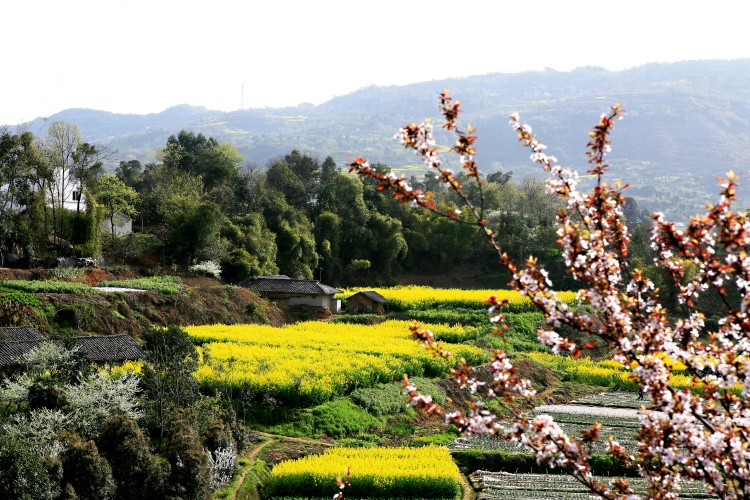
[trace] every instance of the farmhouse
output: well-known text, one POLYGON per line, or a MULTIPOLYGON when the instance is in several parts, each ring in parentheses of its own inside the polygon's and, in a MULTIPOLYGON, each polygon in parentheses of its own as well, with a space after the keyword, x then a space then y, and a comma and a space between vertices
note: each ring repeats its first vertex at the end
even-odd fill
MULTIPOLYGON (((93 363, 102 364, 113 364, 136 360, 145 357, 145 352, 134 338, 126 334, 105 336, 79 336, 68 340, 65 345, 70 348, 76 348, 93 363)), ((29 326, 21 327, 0 327, 0 371, 15 367, 21 366, 23 356, 43 342, 47 341, 41 333, 29 326)), ((50 340, 59 344, 64 344, 58 340, 50 340)))
POLYGON ((287 310, 296 306, 306 306, 322 308, 327 308, 334 313, 341 313, 341 302, 335 298, 335 294, 342 292, 333 287, 323 284, 316 280, 303 280, 293 279, 284 275, 271 275, 269 276, 262 276, 243 281, 236 285, 248 289, 269 300, 273 300, 279 308, 287 310))
POLYGON ((347 299, 347 312, 355 314, 360 313, 367 313, 384 314, 385 312, 384 307, 388 300, 378 293, 373 290, 364 290, 356 293, 347 299))
POLYGON ((71 345, 78 348, 91 362, 99 364, 109 364, 120 363, 126 361, 135 361, 141 358, 145 357, 145 352, 135 339, 129 335, 125 334, 120 334, 116 335, 96 336, 82 336, 71 338, 71 345))

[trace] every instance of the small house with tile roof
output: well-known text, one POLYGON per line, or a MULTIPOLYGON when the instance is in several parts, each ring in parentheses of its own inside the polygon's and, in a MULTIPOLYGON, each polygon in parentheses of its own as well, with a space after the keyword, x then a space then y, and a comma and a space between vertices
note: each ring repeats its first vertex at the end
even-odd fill
POLYGON ((125 334, 120 334, 116 335, 96 336, 80 336, 71 338, 68 344, 72 347, 78 347, 80 352, 82 353, 92 362, 100 364, 107 364, 120 363, 126 361, 135 361, 145 357, 145 352, 135 339, 129 335, 125 334))
POLYGON ((40 341, 44 339, 44 336, 36 329, 30 326, 17 326, 15 327, 0 327, 0 342, 36 341, 40 341))
POLYGON ((356 314, 360 313, 385 314, 385 304, 389 301, 374 290, 362 290, 349 297, 346 299, 347 311, 349 313, 356 314))
POLYGON ((254 292, 263 298, 274 301, 279 308, 287 310, 296 306, 303 306, 327 308, 334 313, 341 312, 341 302, 334 296, 342 291, 333 287, 323 284, 316 280, 305 280, 293 279, 284 275, 269 275, 249 279, 236 284, 254 292))
POLYGON ((145 352, 134 338, 126 334, 103 336, 84 336, 74 337, 65 342, 58 340, 48 340, 33 327, 23 326, 25 327, 0 327, 0 371, 23 366, 23 356, 43 342, 49 341, 64 345, 69 348, 76 348, 93 363, 102 364, 115 364, 127 361, 134 361, 145 357, 145 352))
POLYGON ((35 328, 28 326, 18 326, 16 327, 0 327, 0 371, 7 368, 20 366, 23 355, 35 347, 44 340, 44 336, 35 328))

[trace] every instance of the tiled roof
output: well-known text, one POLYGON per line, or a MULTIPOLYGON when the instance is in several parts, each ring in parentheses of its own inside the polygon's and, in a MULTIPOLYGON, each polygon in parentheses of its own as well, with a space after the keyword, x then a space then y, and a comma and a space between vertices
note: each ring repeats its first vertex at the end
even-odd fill
POLYGON ((333 295, 342 292, 335 288, 321 283, 315 280, 302 280, 292 279, 286 276, 278 276, 263 276, 251 279, 238 283, 238 285, 263 294, 312 295, 333 295))
MULTIPOLYGON (((92 362, 116 362, 128 360, 135 360, 145 357, 145 353, 143 349, 134 338, 126 334, 99 336, 83 336, 71 338, 70 345, 79 347, 81 352, 92 362)), ((42 342, 44 338, 31 340, 17 341, 0 341, 0 367, 18 365, 22 356, 42 342)))
POLYGON ((0 367, 16 365, 20 364, 20 360, 23 355, 35 347, 39 344, 39 340, 31 340, 29 341, 8 341, 0 342, 0 367))
POLYGON ((81 351, 92 361, 114 361, 135 360, 144 357, 145 353, 143 349, 134 338, 126 334, 118 335, 96 336, 84 336, 74 337, 71 341, 72 345, 79 346, 81 351))
POLYGON ((21 326, 17 327, 0 327, 0 342, 34 341, 44 340, 44 336, 34 328, 29 326, 21 326))
POLYGON ((378 293, 373 290, 363 290, 354 295, 360 294, 364 295, 374 301, 380 303, 387 303, 389 299, 387 299, 378 293))

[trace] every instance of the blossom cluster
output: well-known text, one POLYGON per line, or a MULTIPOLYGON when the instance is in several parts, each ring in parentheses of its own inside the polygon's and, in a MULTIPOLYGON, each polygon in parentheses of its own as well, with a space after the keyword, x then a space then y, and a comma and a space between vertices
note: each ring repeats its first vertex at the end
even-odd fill
MULTIPOLYGON (((546 184, 547 192, 557 194, 565 204, 557 213, 558 240, 568 272, 582 285, 577 299, 588 308, 574 308, 555 291, 545 270, 532 257, 519 266, 504 252, 482 217, 483 206, 474 206, 450 174, 440 175, 441 180, 463 197, 477 227, 483 231, 500 262, 512 275, 509 286, 525 297, 545 315, 545 327, 539 330, 538 339, 558 354, 576 358, 598 342, 609 346, 613 362, 619 364, 645 393, 653 409, 642 408, 638 453, 630 455, 615 441, 610 442, 609 452, 628 466, 635 468, 649 483, 648 498, 677 498, 683 480, 699 480, 706 484, 710 492, 721 498, 750 498, 750 256, 746 250, 750 241, 750 216, 731 209, 736 198, 737 176, 732 171, 722 180, 719 203, 708 206, 706 214, 693 217, 684 231, 657 213, 654 217, 652 246, 656 253, 655 263, 669 273, 678 289, 684 315, 671 319, 652 282, 639 269, 629 269, 628 253, 629 235, 623 211, 625 184, 604 181, 609 168, 605 158, 611 153, 610 136, 616 121, 624 115, 619 103, 604 113, 589 135, 587 158, 596 186, 588 193, 579 192, 577 171, 562 167, 515 112, 509 122, 523 146, 531 149, 530 159, 551 175, 546 184), (707 332, 703 316, 694 308, 698 297, 710 291, 724 302, 724 315, 716 331, 707 332), (562 325, 583 332, 593 341, 579 343, 559 335, 562 325), (675 365, 690 382, 686 384, 671 384, 675 365), (692 277, 685 272, 686 262, 698 269, 692 277), (730 298, 732 287, 740 293, 739 304, 730 298)), ((466 433, 499 435, 530 447, 539 462, 569 470, 593 495, 603 498, 636 498, 626 481, 616 480, 606 484, 593 478, 589 463, 591 444, 599 438, 596 424, 579 439, 569 437, 549 417, 540 416, 531 421, 513 405, 514 399, 532 396, 528 382, 516 378, 513 366, 499 350, 490 365, 494 377, 491 385, 478 382, 471 365, 463 363, 452 371, 456 383, 485 398, 494 398, 515 416, 504 428, 482 402, 473 403, 466 413, 448 413, 444 417, 466 433)), ((453 150, 481 188, 482 183, 474 161, 474 135, 458 130, 459 105, 442 92, 439 109, 444 118, 444 128, 458 135, 453 150)), ((406 126, 398 136, 404 145, 423 156, 426 164, 443 172, 430 127, 425 124, 406 126)), ((490 297, 488 313, 502 332, 506 302, 490 297)), ((442 356, 433 339, 414 325, 415 337, 442 356)), ((440 411, 411 390, 408 398, 432 412, 440 411)), ((367 170, 356 166, 365 162, 359 158, 352 166, 359 175, 372 176, 367 170)))

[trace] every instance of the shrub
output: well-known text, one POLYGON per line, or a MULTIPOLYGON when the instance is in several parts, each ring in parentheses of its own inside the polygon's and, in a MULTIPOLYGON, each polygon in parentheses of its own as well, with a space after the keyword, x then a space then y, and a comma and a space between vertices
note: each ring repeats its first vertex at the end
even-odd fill
POLYGON ((171 466, 171 471, 168 481, 172 494, 187 500, 204 500, 210 492, 210 470, 207 457, 198 434, 191 424, 192 417, 184 410, 179 410, 173 413, 173 420, 168 437, 168 443, 166 452, 167 458, 171 466))
POLYGON ((335 438, 353 435, 373 429, 382 427, 382 422, 363 410, 346 398, 341 398, 336 400, 319 405, 311 410, 313 430, 315 434, 323 434, 335 438))
POLYGON ((168 472, 168 465, 151 453, 148 441, 139 427, 136 421, 124 415, 119 415, 108 419, 97 442, 99 448, 112 467, 112 474, 117 486, 117 493, 116 498, 126 500, 147 500, 153 498, 159 498, 165 495, 165 483, 168 472))
POLYGON ((43 302, 33 294, 24 292, 20 292, 14 290, 6 293, 0 293, 0 304, 12 304, 20 306, 39 307, 43 307, 43 302))
POLYGON ((68 492, 72 491, 77 499, 102 500, 114 498, 115 486, 110 465, 99 453, 98 449, 93 441, 87 441, 72 433, 64 433, 61 437, 64 447, 60 457, 63 467, 63 474, 62 483, 68 492))
POLYGON ((204 261, 199 263, 198 263, 191 266, 187 269, 192 273, 197 274, 202 274, 213 277, 213 278, 220 279, 221 271, 221 267, 218 261, 204 261))
MULTIPOLYGON (((351 400, 356 404, 365 409, 370 413, 374 415, 384 415, 400 413, 407 407, 407 401, 404 395, 404 387, 395 383, 389 384, 380 384, 371 388, 363 388, 353 391, 350 395, 351 400)), ((409 380, 414 384, 418 385, 421 392, 430 395, 436 403, 441 404, 445 402, 445 393, 436 385, 428 379, 420 377, 413 377, 409 380)))
POLYGON ((55 477, 50 474, 50 463, 44 461, 28 443, 18 442, 6 436, 0 438, 0 498, 30 500, 51 500, 58 497, 59 489, 55 477))

